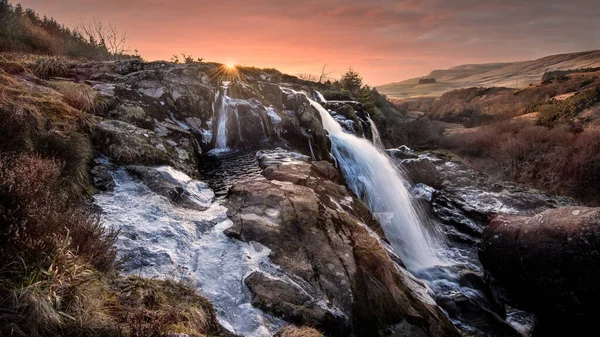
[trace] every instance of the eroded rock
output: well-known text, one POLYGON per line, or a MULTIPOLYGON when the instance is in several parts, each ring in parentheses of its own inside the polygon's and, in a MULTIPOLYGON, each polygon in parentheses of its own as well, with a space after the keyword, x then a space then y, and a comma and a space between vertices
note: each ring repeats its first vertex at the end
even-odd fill
POLYGON ((257 274, 252 274, 246 282, 253 293, 253 303, 265 310, 297 324, 309 324, 333 336, 372 336, 383 335, 387 328, 404 320, 429 336, 458 336, 458 332, 431 299, 422 284, 414 280, 397 264, 393 262, 379 238, 384 233, 364 205, 344 187, 326 177, 334 168, 328 163, 315 164, 305 161, 284 161, 266 167, 263 174, 270 180, 249 182, 233 185, 228 202, 229 215, 235 225, 225 233, 247 242, 258 242, 271 249, 269 258, 284 271, 286 278, 275 278, 257 274))

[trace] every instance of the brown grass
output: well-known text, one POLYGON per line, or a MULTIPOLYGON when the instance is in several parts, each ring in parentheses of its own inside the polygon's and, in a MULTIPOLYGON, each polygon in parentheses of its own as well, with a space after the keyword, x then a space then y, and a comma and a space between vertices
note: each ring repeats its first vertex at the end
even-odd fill
POLYGON ((571 125, 564 124, 549 128, 526 121, 507 121, 484 127, 472 132, 448 137, 443 145, 465 159, 474 166, 494 176, 527 184, 554 194, 572 196, 592 205, 600 204, 600 127, 592 125, 574 129, 571 125))
POLYGON ((451 123, 459 123, 467 127, 485 125, 504 120, 527 113, 539 111, 541 105, 550 105, 544 109, 550 109, 556 106, 560 107, 563 103, 552 102, 552 98, 559 95, 591 89, 600 84, 600 72, 588 72, 584 73, 575 73, 563 76, 559 79, 537 84, 520 90, 507 88, 487 88, 477 87, 453 90, 445 93, 440 97, 435 99, 428 97, 414 98, 394 101, 399 107, 411 111, 422 111, 429 118, 451 123))
POLYGON ((278 331, 275 335, 275 337, 325 337, 318 330, 308 327, 303 327, 285 326, 278 331))
POLYGON ((27 72, 27 69, 21 64, 17 62, 2 60, 0 58, 0 69, 7 73, 7 74, 14 75, 25 73, 27 72))
POLYGON ((37 60, 29 65, 30 70, 38 77, 44 79, 48 79, 54 77, 67 77, 69 70, 69 64, 67 60, 63 58, 59 57, 42 57, 37 60))
POLYGON ((85 84, 68 81, 50 81, 49 84, 57 91, 64 96, 65 101, 71 106, 79 110, 87 112, 93 109, 96 99, 97 93, 89 86, 85 84))

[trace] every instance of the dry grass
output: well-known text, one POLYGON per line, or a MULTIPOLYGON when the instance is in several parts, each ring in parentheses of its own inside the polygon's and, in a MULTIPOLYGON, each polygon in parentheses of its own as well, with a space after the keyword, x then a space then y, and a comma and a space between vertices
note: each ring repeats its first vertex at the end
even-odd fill
POLYGON ((445 147, 459 155, 477 168, 494 176, 523 183, 551 193, 575 197, 592 205, 600 205, 600 127, 593 125, 576 127, 566 124, 558 125, 552 128, 537 125, 529 121, 507 121, 484 127, 469 133, 448 137, 444 143, 445 147))
POLYGON ((124 326, 124 332, 131 337, 162 336, 167 333, 180 333, 192 336, 202 336, 220 331, 220 328, 216 322, 216 315, 210 303, 188 286, 168 280, 151 280, 133 277, 127 279, 114 281, 111 286, 117 293, 117 299, 124 314, 119 316, 118 323, 124 326))
POLYGON ((118 119, 123 120, 129 122, 133 122, 142 120, 146 117, 146 113, 143 108, 137 106, 133 106, 121 105, 117 110, 118 119))
POLYGON ((308 327, 300 327, 300 328, 292 326, 285 326, 276 333, 274 337, 325 337, 318 330, 308 327))
POLYGON ((0 59, 0 69, 8 74, 13 75, 21 74, 27 72, 27 69, 21 64, 17 62, 9 61, 4 60, 0 59))
POLYGON ((49 84, 57 91, 64 96, 65 101, 71 106, 79 110, 87 112, 93 109, 96 99, 97 93, 89 86, 85 84, 68 81, 50 81, 49 84))
POLYGON ((48 79, 54 77, 67 77, 69 70, 69 64, 67 60, 63 58, 59 57, 42 57, 37 60, 29 65, 30 70, 38 77, 44 79, 48 79))
POLYGON ((555 102, 551 99, 558 95, 576 92, 584 92, 600 84, 600 72, 590 72, 586 73, 575 73, 563 76, 559 79, 538 84, 519 90, 507 88, 487 88, 477 87, 453 90, 445 93, 440 98, 423 97, 395 101, 399 107, 410 111, 423 111, 429 118, 451 123, 459 123, 469 127, 484 125, 507 119, 527 113, 539 111, 541 106, 545 106, 545 110, 554 110, 549 113, 542 111, 542 116, 548 115, 548 119, 552 122, 560 116, 564 115, 579 108, 572 109, 575 101, 589 100, 589 98, 579 96, 566 103, 562 102, 555 102))

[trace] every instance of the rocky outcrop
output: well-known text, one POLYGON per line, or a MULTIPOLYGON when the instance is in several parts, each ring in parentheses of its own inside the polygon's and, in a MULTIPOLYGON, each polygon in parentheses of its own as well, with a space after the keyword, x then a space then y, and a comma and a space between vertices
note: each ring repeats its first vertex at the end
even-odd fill
MULTIPOLYGON (((78 64, 72 68, 70 76, 78 81, 85 81, 98 92, 98 107, 93 113, 107 120, 113 119, 147 131, 151 131, 173 147, 176 156, 189 156, 192 163, 196 156, 215 148, 215 140, 213 136, 217 133, 221 102, 219 98, 223 81, 229 79, 222 76, 221 65, 210 63, 176 64, 167 62, 142 62, 138 60, 123 60, 114 62, 78 64)), ((250 72, 240 69, 229 87, 230 116, 227 120, 228 139, 227 148, 253 148, 268 142, 293 149, 314 156, 317 160, 329 159, 329 144, 318 113, 302 94, 290 95, 282 91, 281 87, 287 87, 309 92, 311 88, 299 86, 298 81, 284 82, 289 77, 279 76, 256 69, 250 72)), ((184 170, 190 175, 191 170, 184 170)))
POLYGON ((248 242, 258 242, 270 249, 269 259, 281 268, 271 274, 253 273, 245 281, 252 293, 254 305, 296 324, 313 326, 331 336, 376 336, 392 333, 394 325, 404 322, 414 333, 406 336, 458 336, 458 332, 431 299, 422 284, 416 281, 392 259, 392 255, 381 240, 382 230, 363 204, 343 186, 332 180, 337 178, 330 164, 323 162, 311 162, 279 154, 275 157, 262 154, 260 162, 264 168, 263 175, 269 180, 248 182, 234 185, 230 191, 227 208, 234 225, 225 231, 227 235, 248 242))
POLYGON ((499 216, 492 220, 484 231, 479 253, 480 260, 492 280, 496 295, 510 305, 535 313, 537 322, 533 335, 540 336, 571 335, 589 336, 596 330, 594 318, 600 313, 600 290, 597 283, 600 277, 600 209, 581 207, 563 207, 542 212, 532 217, 516 216, 499 216))
POLYGON ((322 103, 323 107, 330 112, 330 113, 347 132, 355 134, 360 137, 363 136, 368 139, 372 138, 370 123, 368 121, 369 115, 361 102, 351 101, 329 101, 322 103))
POLYGON ((135 126, 125 122, 115 120, 99 121, 95 127, 93 134, 94 146, 118 164, 133 164, 156 165, 169 164, 191 175, 196 175, 198 165, 194 154, 194 150, 188 139, 180 139, 180 144, 171 139, 162 137, 157 132, 135 126))
POLYGON ((492 178, 483 173, 473 169, 455 157, 442 153, 417 153, 404 145, 396 149, 385 150, 399 168, 405 171, 407 177, 413 185, 413 195, 421 200, 421 205, 445 225, 444 230, 451 239, 458 242, 469 243, 479 242, 483 230, 493 215, 500 214, 516 214, 533 215, 550 208, 572 205, 577 205, 575 201, 568 198, 553 196, 516 184, 492 178))

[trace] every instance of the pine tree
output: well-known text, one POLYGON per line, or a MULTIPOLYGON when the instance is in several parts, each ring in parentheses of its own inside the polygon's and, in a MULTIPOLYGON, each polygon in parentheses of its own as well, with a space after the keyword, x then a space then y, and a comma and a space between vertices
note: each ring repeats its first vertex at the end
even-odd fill
POLYGON ((362 86, 362 78, 358 72, 354 71, 351 66, 346 73, 341 77, 340 81, 342 88, 349 91, 352 95, 357 96, 359 91, 362 86))

